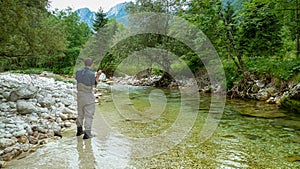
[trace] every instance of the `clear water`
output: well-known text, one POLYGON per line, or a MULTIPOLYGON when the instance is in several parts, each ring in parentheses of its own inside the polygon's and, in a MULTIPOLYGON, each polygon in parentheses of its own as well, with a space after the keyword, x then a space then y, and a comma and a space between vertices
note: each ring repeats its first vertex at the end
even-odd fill
POLYGON ((95 114, 93 128, 96 137, 89 140, 84 140, 80 137, 75 137, 75 129, 65 132, 63 139, 46 144, 35 152, 9 162, 6 168, 36 168, 40 169, 47 168, 83 168, 87 169, 94 168, 108 169, 117 168, 273 168, 300 168, 299 158, 300 154, 300 117, 292 114, 286 117, 276 118, 261 118, 242 116, 241 112, 249 111, 268 114, 278 114, 287 113, 281 111, 274 105, 269 105, 259 102, 236 100, 227 100, 221 120, 215 119, 218 124, 217 130, 212 129, 212 135, 204 142, 200 139, 203 135, 203 130, 209 116, 214 115, 209 113, 211 100, 210 95, 200 95, 200 105, 194 114, 195 109, 189 109, 196 99, 187 96, 183 102, 181 91, 171 90, 153 90, 149 88, 131 88, 127 94, 117 91, 114 95, 106 94, 95 114))

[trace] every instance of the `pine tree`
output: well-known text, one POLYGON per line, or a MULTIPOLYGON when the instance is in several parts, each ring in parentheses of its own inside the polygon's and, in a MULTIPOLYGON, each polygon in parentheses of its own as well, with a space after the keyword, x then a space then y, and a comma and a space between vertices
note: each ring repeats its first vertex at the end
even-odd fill
POLYGON ((98 31, 107 24, 108 20, 108 18, 106 18, 106 14, 104 13, 102 8, 100 7, 97 13, 96 14, 96 19, 94 21, 93 25, 93 29, 96 33, 98 31))

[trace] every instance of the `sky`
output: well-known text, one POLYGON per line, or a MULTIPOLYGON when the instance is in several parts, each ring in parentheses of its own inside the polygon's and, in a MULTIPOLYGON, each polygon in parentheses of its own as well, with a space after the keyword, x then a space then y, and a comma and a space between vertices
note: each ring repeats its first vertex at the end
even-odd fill
POLYGON ((105 12, 106 12, 112 7, 120 3, 127 2, 131 1, 129 0, 49 0, 50 2, 50 9, 60 9, 60 10, 68 8, 66 7, 70 7, 74 10, 76 10, 80 8, 84 8, 86 7, 90 9, 92 11, 97 12, 100 7, 101 6, 104 11, 105 12))

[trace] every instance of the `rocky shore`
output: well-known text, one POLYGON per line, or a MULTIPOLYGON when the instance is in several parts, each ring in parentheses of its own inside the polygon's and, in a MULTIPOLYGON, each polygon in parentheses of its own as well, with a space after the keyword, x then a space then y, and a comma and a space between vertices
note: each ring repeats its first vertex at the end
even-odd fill
POLYGON ((281 81, 268 75, 264 75, 256 76, 253 74, 247 74, 240 82, 236 82, 232 88, 228 93, 229 96, 236 98, 250 99, 253 100, 264 101, 269 104, 277 104, 281 108, 296 113, 300 113, 300 83, 296 83, 294 80, 288 81, 281 81))
MULTIPOLYGON (((267 103, 268 104, 277 104, 281 108, 296 113, 300 113, 300 83, 297 84, 293 81, 282 82, 278 85, 279 80, 267 75, 260 75, 260 76, 249 73, 245 75, 245 78, 238 82, 235 82, 232 88, 227 91, 228 98, 237 98, 255 100, 267 103)), ((181 80, 175 82, 171 82, 168 88, 175 88, 179 86, 186 87, 198 85, 200 92, 205 93, 216 93, 220 92, 220 86, 211 86, 209 82, 209 78, 205 72, 201 72, 199 76, 196 75, 196 80, 187 79, 181 80), (194 83, 197 81, 197 84, 194 83)), ((115 77, 113 79, 113 83, 121 85, 146 86, 155 86, 155 82, 156 82, 162 77, 160 76, 153 75, 143 78, 136 78, 135 76, 115 77)))
MULTIPOLYGON (((76 104, 76 96, 75 83, 58 81, 53 78, 53 74, 45 73, 38 75, 33 75, 6 73, 0 73, 0 168, 4 166, 5 162, 14 158, 25 152, 33 152, 38 147, 48 142, 49 139, 61 139, 61 132, 74 125, 77 117, 76 104)), ((272 79, 262 78, 251 76, 240 82, 235 84, 228 94, 230 96, 255 100, 264 101, 267 103, 277 104, 286 109, 291 109, 299 113, 300 105, 298 105, 300 97, 300 84, 288 83, 283 89, 277 88, 272 79)), ((124 77, 115 77, 101 84, 131 85, 136 86, 152 86, 162 77, 158 76, 152 76, 141 78, 128 76, 124 77)), ((218 86, 210 86, 208 81, 201 80, 202 85, 198 84, 200 92, 208 93, 211 92, 218 92, 218 86)), ((194 80, 187 79, 170 83, 169 88, 175 88, 179 86, 186 87, 197 85, 194 80)))
POLYGON ((8 161, 16 157, 24 152, 28 152, 35 151, 35 147, 47 143, 48 139, 58 139, 62 136, 60 133, 74 124, 77 116, 76 107, 76 100, 75 85, 71 83, 66 83, 61 81, 57 81, 53 78, 43 77, 39 75, 11 74, 13 73, 0 73, 0 168, 8 161))

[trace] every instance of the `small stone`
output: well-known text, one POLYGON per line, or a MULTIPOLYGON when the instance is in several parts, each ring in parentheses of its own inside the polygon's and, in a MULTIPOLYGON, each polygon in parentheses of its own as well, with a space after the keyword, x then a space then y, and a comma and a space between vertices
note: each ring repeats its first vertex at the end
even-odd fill
POLYGON ((270 96, 268 92, 266 90, 262 89, 260 90, 259 90, 256 96, 257 99, 263 101, 264 101, 268 100, 269 96, 270 96))
POLYGON ((14 149, 14 147, 8 147, 4 149, 4 154, 6 154, 12 152, 14 149))
POLYGON ((13 134, 14 137, 18 137, 26 135, 26 130, 23 129, 23 130, 15 132, 13 134))
POLYGON ((1 105, 0 103, 0 111, 3 111, 4 112, 9 110, 10 106, 6 103, 2 103, 1 105))
POLYGON ((68 121, 67 120, 64 124, 65 127, 71 127, 72 125, 72 123, 68 121))
POLYGON ((19 143, 23 143, 24 144, 29 142, 28 138, 25 136, 21 136, 17 138, 19 143))
POLYGON ((16 157, 22 153, 22 150, 20 149, 14 149, 14 150, 2 156, 2 159, 6 161, 9 161, 16 157))
POLYGON ((16 142, 11 139, 4 138, 0 139, 0 148, 6 148, 15 144, 15 143, 16 142))
POLYGON ((48 131, 47 136, 48 137, 53 137, 55 134, 53 130, 49 130, 51 131, 48 131))
POLYGON ((32 136, 37 137, 39 133, 37 132, 39 131, 34 131, 32 135, 32 136))
POLYGON ((76 120, 77 119, 77 115, 75 114, 71 114, 70 116, 69 114, 69 119, 72 120, 76 120))
POLYGON ((29 123, 36 123, 38 121, 38 117, 36 116, 31 115, 31 116, 28 117, 27 120, 29 123))
POLYGON ((36 149, 29 149, 29 151, 27 152, 31 153, 36 152, 36 149))
POLYGON ((7 125, 6 123, 6 128, 16 128, 16 125, 14 124, 8 123, 7 125))
POLYGON ((298 155, 292 154, 294 155, 290 155, 285 158, 287 160, 285 161, 292 162, 300 161, 300 155, 298 155))
POLYGON ((16 107, 16 102, 10 102, 8 103, 11 109, 17 108, 16 107))
POLYGON ((29 137, 29 142, 30 144, 34 144, 34 145, 38 143, 38 139, 32 136, 29 137))
POLYGON ((30 147, 30 145, 28 144, 23 144, 21 145, 20 146, 21 150, 23 150, 25 152, 29 151, 30 147))
POLYGON ((289 128, 283 128, 283 130, 288 131, 293 131, 291 132, 295 131, 295 129, 289 128))
POLYGON ((68 114, 75 114, 75 111, 70 109, 66 107, 63 109, 63 113, 68 114))
POLYGON ((13 135, 9 133, 3 136, 6 138, 11 138, 13 135))
POLYGON ((6 162, 4 161, 0 161, 0 168, 5 168, 6 166, 6 162))
POLYGON ((37 144, 42 145, 47 144, 47 140, 43 139, 45 140, 38 141, 40 142, 37 144))
POLYGON ((46 113, 42 113, 41 116, 41 117, 45 119, 49 119, 50 117, 50 115, 46 113))
POLYGON ((4 123, 0 122, 0 129, 4 129, 6 125, 4 123))
POLYGON ((68 120, 68 115, 62 113, 61 116, 60 114, 61 119, 65 121, 66 120, 68 120))
POLYGON ((48 135, 46 134, 40 134, 38 138, 40 140, 48 138, 48 135))
POLYGON ((45 129, 45 128, 40 126, 39 128, 38 126, 38 131, 41 133, 45 133, 43 134, 47 133, 47 129, 45 129))
POLYGON ((34 112, 38 112, 36 111, 38 110, 36 104, 34 102, 30 102, 23 100, 18 100, 17 105, 17 110, 19 114, 24 115, 29 114, 34 112))

